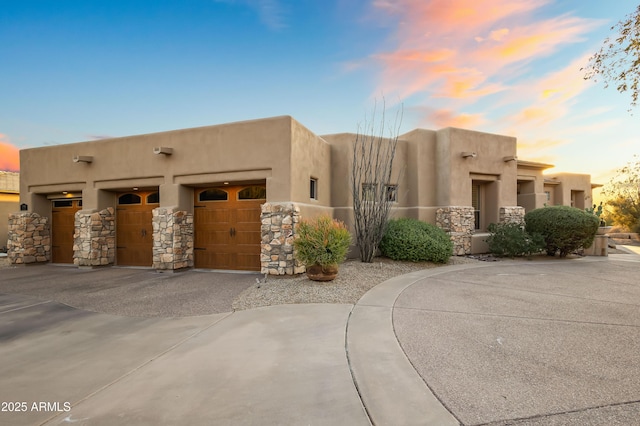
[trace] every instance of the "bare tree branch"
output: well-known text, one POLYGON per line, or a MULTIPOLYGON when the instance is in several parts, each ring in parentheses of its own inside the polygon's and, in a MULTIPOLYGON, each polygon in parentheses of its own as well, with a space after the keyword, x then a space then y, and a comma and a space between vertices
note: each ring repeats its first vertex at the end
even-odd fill
POLYGON ((376 108, 374 107, 373 116, 368 122, 365 118, 364 131, 358 125, 358 131, 353 145, 351 179, 351 189, 353 201, 354 221, 356 240, 359 249, 361 261, 370 263, 375 255, 386 228, 392 206, 398 193, 398 176, 392 181, 393 166, 398 140, 398 135, 402 119, 402 108, 397 112, 393 126, 389 130, 389 137, 384 137, 386 126, 386 109, 383 99, 383 105, 379 128, 376 128, 376 108))
POLYGON ((631 108, 637 106, 640 88, 640 4, 635 11, 610 29, 619 32, 615 39, 609 37, 605 40, 601 49, 590 58, 586 67, 582 69, 585 73, 584 79, 597 81, 602 78, 606 88, 611 84, 615 84, 617 90, 621 93, 628 91, 631 95, 631 108))

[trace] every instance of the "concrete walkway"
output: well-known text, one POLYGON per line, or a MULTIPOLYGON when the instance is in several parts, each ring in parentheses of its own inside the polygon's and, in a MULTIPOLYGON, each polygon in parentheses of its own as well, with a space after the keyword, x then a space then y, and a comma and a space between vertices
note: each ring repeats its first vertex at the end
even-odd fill
MULTIPOLYGON (((25 411, 0 412, 0 424, 156 425, 160 424, 225 425, 419 425, 630 425, 640 419, 640 278, 640 256, 628 255, 570 260, 497 262, 443 267, 417 272, 392 279, 371 289, 356 305, 283 305, 251 310, 186 317, 131 317, 89 312, 38 297, 9 294, 0 295, 0 401, 25 403, 25 411)), ((37 268, 23 268, 31 275, 37 268)))

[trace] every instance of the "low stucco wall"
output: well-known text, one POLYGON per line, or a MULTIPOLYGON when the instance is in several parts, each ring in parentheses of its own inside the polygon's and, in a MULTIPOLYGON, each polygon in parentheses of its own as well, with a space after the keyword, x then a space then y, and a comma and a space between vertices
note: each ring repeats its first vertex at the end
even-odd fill
POLYGON ((19 209, 19 194, 6 194, 0 193, 0 250, 7 247, 8 239, 8 231, 9 215, 18 211, 19 209))

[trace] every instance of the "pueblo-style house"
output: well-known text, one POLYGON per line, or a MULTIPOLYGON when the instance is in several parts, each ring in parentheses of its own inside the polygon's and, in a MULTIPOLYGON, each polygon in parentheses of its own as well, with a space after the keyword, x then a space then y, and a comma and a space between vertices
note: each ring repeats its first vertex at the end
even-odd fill
MULTIPOLYGON (((20 198, 21 211, 9 215, 9 259, 14 264, 49 262, 84 266, 115 265, 147 266, 164 272, 190 268, 259 271, 272 274, 293 274, 305 271, 294 259, 293 244, 298 220, 325 213, 352 225, 352 207, 349 178, 353 133, 318 136, 288 115, 212 126, 21 150, 20 198)), ((402 171, 399 182, 390 183, 389 193, 394 203, 392 217, 412 217, 438 225, 451 235, 456 255, 486 252, 486 228, 491 223, 520 220, 526 211, 543 206, 561 204, 584 208, 590 206, 592 186, 589 175, 564 174, 542 175, 551 165, 517 159, 516 138, 455 128, 438 130, 415 129, 399 137, 394 167, 402 171)))

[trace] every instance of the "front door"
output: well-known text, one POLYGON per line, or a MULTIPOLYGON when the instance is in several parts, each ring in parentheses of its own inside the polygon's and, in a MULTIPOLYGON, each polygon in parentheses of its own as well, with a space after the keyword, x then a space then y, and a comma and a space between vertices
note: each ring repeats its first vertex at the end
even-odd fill
POLYGON ((116 222, 116 261, 118 265, 131 266, 146 266, 151 267, 153 263, 153 243, 152 210, 159 205, 158 191, 136 191, 134 192, 122 193, 117 195, 116 222))
POLYGON ((195 191, 194 210, 195 233, 194 238, 194 264, 198 268, 260 271, 260 265, 261 221, 260 223, 261 206, 266 200, 266 188, 264 184, 200 189, 195 191))
POLYGON ((52 201, 51 245, 52 263, 73 263, 73 251, 75 227, 75 213, 82 209, 82 200, 63 199, 52 201))

